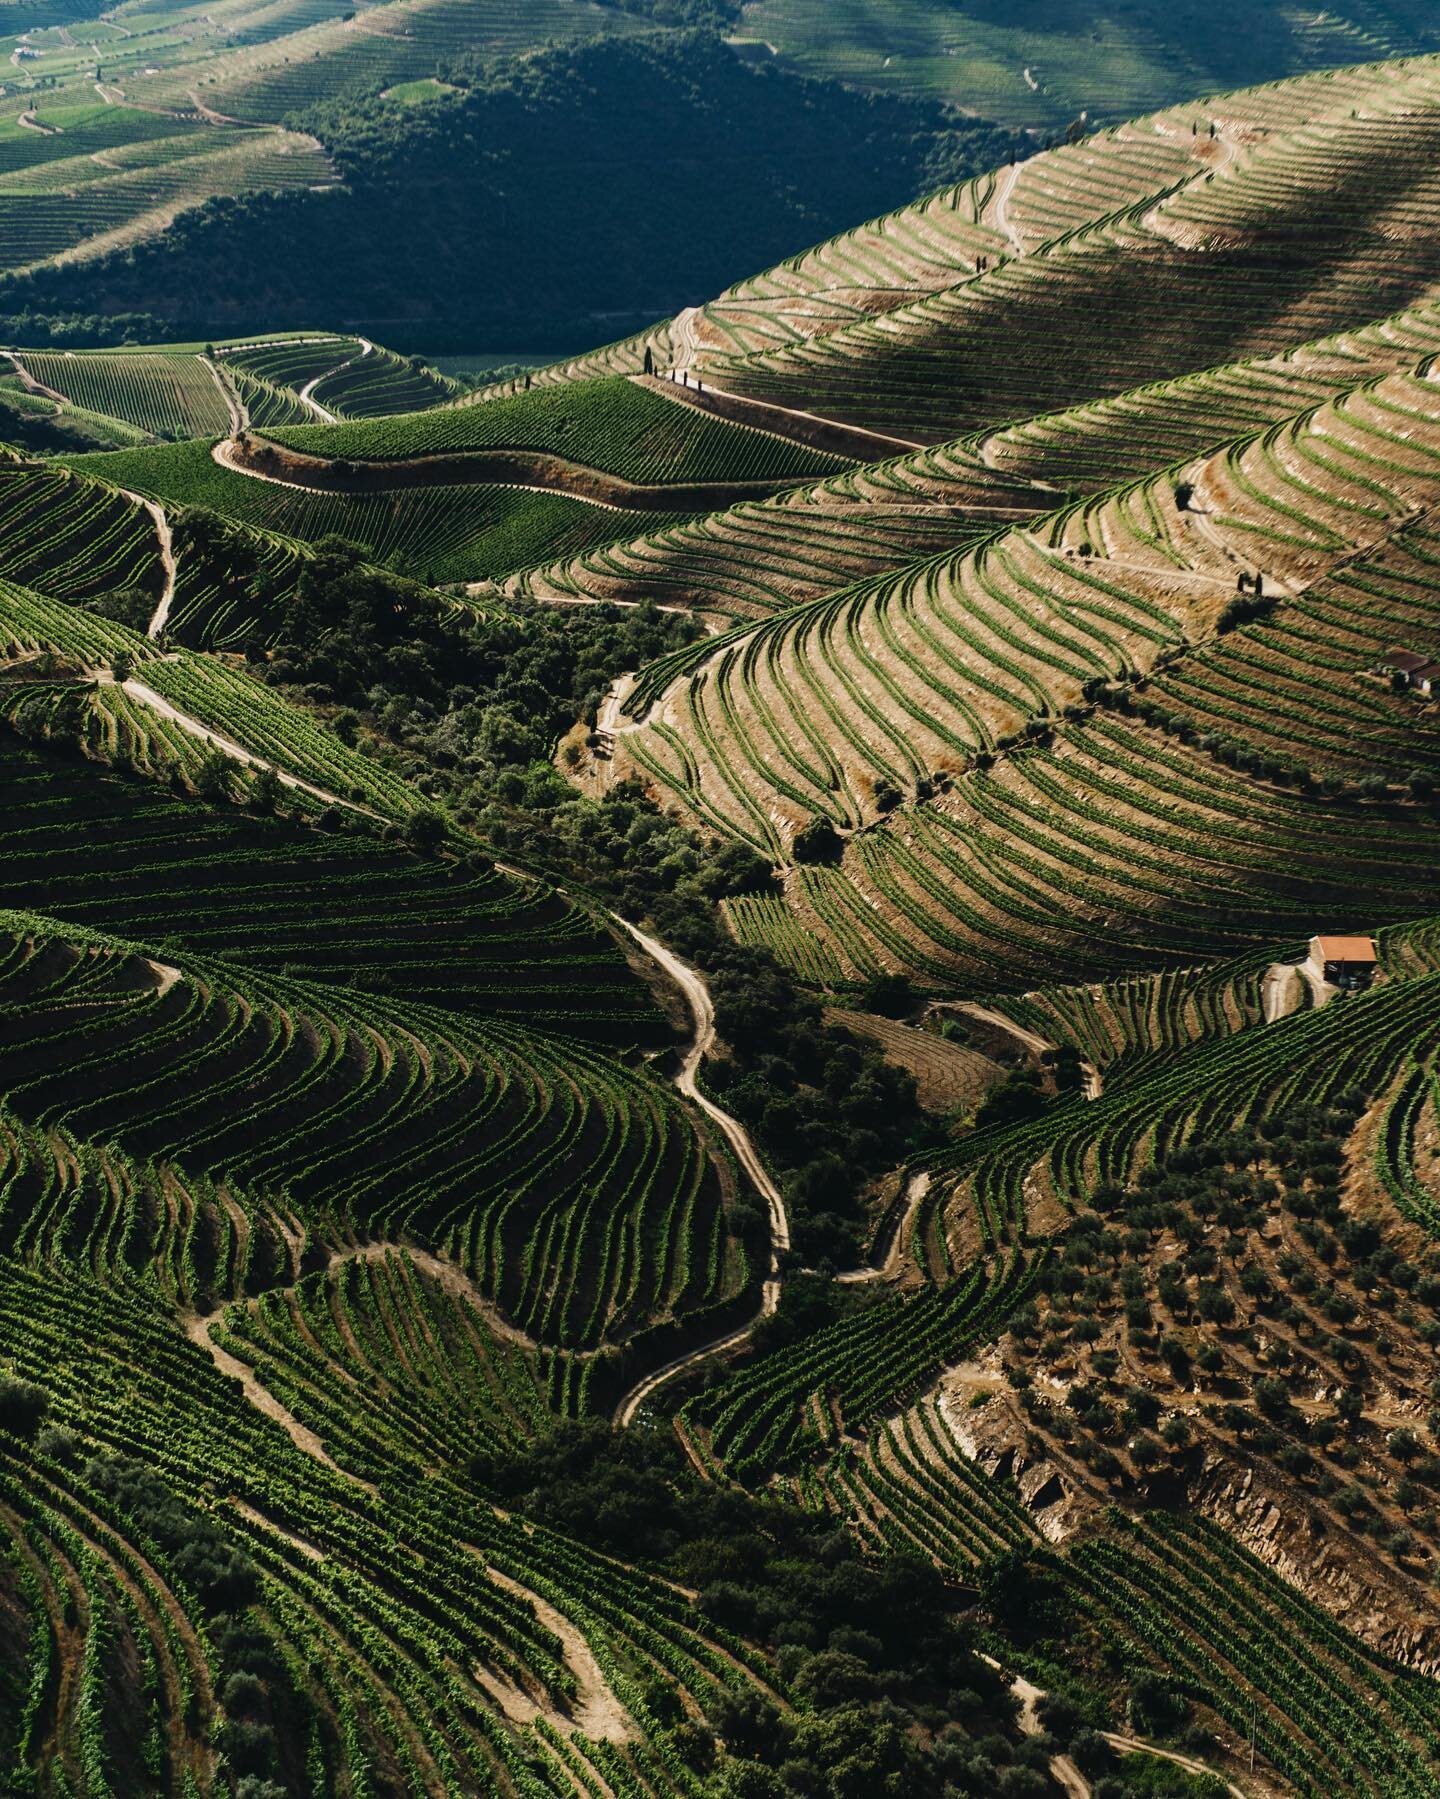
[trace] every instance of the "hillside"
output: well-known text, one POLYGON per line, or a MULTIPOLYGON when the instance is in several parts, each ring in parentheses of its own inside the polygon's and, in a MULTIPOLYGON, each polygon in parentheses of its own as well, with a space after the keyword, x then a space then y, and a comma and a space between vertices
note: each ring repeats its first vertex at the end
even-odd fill
POLYGON ((1200 94, 1371 58, 1434 51, 1439 40, 1423 6, 1358 1, 1309 16, 1279 5, 1161 8, 1140 0, 1116 16, 1073 0, 1045 0, 1017 23, 988 8, 854 1, 819 13, 809 0, 543 0, 371 0, 355 9, 319 0, 172 6, 157 14, 128 1, 88 21, 11 8, 10 80, 0 100, 0 321, 15 340, 85 344, 307 326, 321 318, 429 350, 584 342, 638 326, 788 252, 913 195, 1094 126, 1200 94), (369 252, 367 245, 405 246, 401 258, 369 252))
MULTIPOLYGON (((738 280, 719 245, 742 194, 696 166, 718 237, 668 320, 479 389, 348 324, 351 272, 288 240, 296 306, 256 333, 9 350, 0 408, 28 432, 0 467, 0 1459, 0 1788, 29 1794, 190 1799, 869 1799, 1428 1799, 1440 1784, 1440 408, 1439 57, 1417 54, 1191 100, 942 182, 738 280)), ((493 87, 456 53, 451 94, 416 86, 444 7, 404 0, 414 38, 320 10, 193 19, 196 68, 289 92, 285 25, 354 63, 354 118, 412 108, 437 160, 492 102, 599 132, 573 83, 664 62, 673 29, 805 20, 797 4, 609 7, 601 47, 547 52, 493 87), (409 91, 364 99, 365 67, 409 91)), ((783 44, 757 75, 703 39, 714 119, 759 130, 728 82, 795 96, 783 44)), ((1409 48, 1426 21, 1377 5, 1326 27, 1409 48)), ((169 251, 89 264, 128 308, 169 251)), ((1306 66, 1322 26, 1260 12, 1260 40, 1306 66)), ((657 158, 677 112, 613 128, 619 155, 657 158)), ((765 180, 821 179, 815 164, 750 145, 765 180)), ((404 273, 399 217, 356 253, 404 273)), ((966 9, 989 54, 1009 56, 1016 25, 966 9)), ((874 26, 859 5, 836 13, 835 54, 874 26)), ((516 264, 506 304, 538 304, 541 271, 516 264)), ((1114 30, 1181 28, 1133 7, 1114 30)))
MULTIPOLYGON (((1026 141, 930 101, 875 97, 740 62, 713 33, 644 31, 496 63, 478 61, 467 21, 430 0, 396 0, 360 15, 404 13, 389 29, 340 21, 313 30, 344 35, 346 52, 394 47, 401 59, 346 75, 337 50, 305 51, 287 36, 270 47, 282 64, 268 76, 247 74, 263 51, 237 50, 163 77, 122 77, 126 104, 102 118, 155 122, 152 106, 187 108, 198 91, 211 113, 245 125, 197 125, 257 154, 272 120, 285 120, 324 150, 327 171, 293 191, 277 182, 219 185, 160 235, 130 230, 114 250, 98 236, 62 264, 40 265, 40 244, 0 270, 0 316, 57 319, 120 312, 161 320, 172 334, 201 335, 306 326, 321 317, 432 344, 583 342, 650 319, 807 240, 1007 154, 1026 141), (420 104, 403 82, 413 75, 445 77, 420 104), (426 48, 425 31, 445 18, 447 29, 426 48), (595 172, 577 184, 564 173, 578 168, 595 172)), ((13 179, 28 232, 39 218, 33 170, 13 179)), ((630 14, 557 2, 560 11, 625 24, 630 14)), ((527 26, 544 45, 543 19, 527 26)), ((61 181, 79 159, 54 167, 61 181)))
POLYGON ((1371 5, 1353 0, 1313 11, 1265 1, 1159 4, 1144 0, 1116 9, 1101 9, 1072 0, 1043 0, 1016 15, 996 6, 952 7, 939 0, 905 0, 898 6, 863 0, 821 7, 817 0, 750 0, 736 29, 747 39, 767 46, 788 64, 865 88, 949 97, 1006 123, 1062 128, 1079 115, 1107 123, 1168 102, 1345 63, 1436 50, 1436 24, 1428 8, 1411 0, 1371 5))

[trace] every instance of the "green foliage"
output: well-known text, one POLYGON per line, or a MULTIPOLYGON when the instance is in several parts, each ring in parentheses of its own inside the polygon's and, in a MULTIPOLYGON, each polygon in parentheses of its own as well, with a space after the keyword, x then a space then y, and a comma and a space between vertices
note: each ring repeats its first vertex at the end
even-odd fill
POLYGON ((235 765, 233 759, 220 750, 212 750, 202 761, 196 777, 196 791, 201 798, 214 802, 225 802, 233 797, 235 774, 235 765))
POLYGON ((296 425, 269 433, 277 441, 310 455, 358 462, 397 462, 420 456, 511 449, 545 452, 644 485, 680 485, 690 482, 747 482, 834 474, 848 465, 842 458, 697 411, 619 377, 548 386, 475 404, 446 407, 398 417, 333 426, 296 425))
MULTIPOLYGON (((1422 5, 1389 5, 1377 12, 1361 0, 1343 0, 1322 18, 1296 13, 1281 0, 1138 0, 1120 9, 1098 9, 1084 0, 1033 0, 1020 15, 992 5, 960 11, 946 0, 852 0, 842 8, 820 11, 813 0, 756 0, 745 12, 745 35, 773 43, 786 60, 809 71, 882 91, 951 97, 988 115, 1054 133, 1071 120, 1077 135, 1164 103, 1350 62, 1354 44, 1369 41, 1377 55, 1419 54, 1439 47, 1433 20, 1422 5)), ((1193 110, 1202 134, 1209 116, 1203 100, 1193 110)))
POLYGON ((839 861, 843 850, 843 842, 830 819, 822 815, 815 815, 794 836, 792 851, 795 861, 804 864, 832 864, 839 861))
POLYGON ((1025 1068, 1011 1071, 1000 1084, 989 1093, 976 1113, 975 1124, 977 1129, 1020 1122, 1038 1117, 1044 1112, 1046 1103, 1039 1076, 1033 1069, 1025 1068))
POLYGON ((48 1400, 43 1388, 32 1382, 5 1374, 0 1376, 0 1433, 26 1440, 34 1437, 44 1420, 48 1407, 48 1400))
POLYGON ((608 1554, 641 1558, 655 1572, 699 1589, 698 1608, 708 1619, 774 1651, 807 1711, 789 1716, 754 1693, 736 1694, 719 1706, 712 1721, 727 1747, 719 1791, 736 1794, 766 1793, 766 1771, 784 1765, 787 1789, 838 1799, 876 1790, 937 1799, 942 1793, 993 1794, 997 1756, 1008 1764, 1013 1751, 1000 1735, 1015 1706, 997 1675, 976 1657, 939 1573, 926 1563, 900 1556, 868 1564, 829 1520, 770 1496, 758 1497, 696 1480, 668 1430, 615 1432, 599 1424, 556 1431, 519 1453, 476 1460, 475 1476, 503 1504, 548 1529, 574 1533, 608 1554))
MULTIPOLYGON (((553 50, 475 71, 473 88, 414 107, 369 96, 317 106, 302 116, 332 156, 345 184, 334 193, 216 199, 181 217, 164 237, 91 262, 0 282, 0 313, 152 312, 200 332, 203 320, 271 330, 339 317, 418 321, 433 340, 437 317, 450 333, 539 345, 588 339, 625 317, 637 325, 820 237, 1006 156, 1016 139, 932 104, 871 97, 744 64, 711 34, 671 33, 553 50), (594 179, 553 179, 556 168, 596 171, 594 179), (371 257, 359 247, 380 242, 390 253, 371 257)), ((438 74, 468 77, 468 67, 439 68, 438 74)))

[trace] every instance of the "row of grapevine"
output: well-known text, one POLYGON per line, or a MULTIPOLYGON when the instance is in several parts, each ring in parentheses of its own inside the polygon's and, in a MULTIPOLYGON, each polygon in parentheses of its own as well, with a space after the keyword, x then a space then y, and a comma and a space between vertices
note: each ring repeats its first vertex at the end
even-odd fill
POLYGON ((700 367, 719 387, 758 399, 852 421, 912 439, 943 440, 1248 357, 1281 354, 1297 341, 1356 326, 1416 302, 1435 281, 1434 242, 1409 226, 1405 208, 1422 208, 1435 70, 1423 58, 1295 84, 1277 101, 1274 90, 1260 88, 1212 103, 1219 138, 1192 138, 1192 113, 1184 108, 1031 160, 996 183, 984 223, 1005 233, 978 275, 972 256, 958 256, 940 285, 893 289, 884 319, 820 320, 820 331, 770 349, 742 339, 742 354, 709 353, 700 367), (1376 211, 1384 206, 1407 222, 1389 237, 1383 262, 1360 256, 1376 211), (1318 220, 1313 198, 1343 187, 1350 200, 1318 220), (1308 119, 1297 110, 1301 90, 1315 109, 1308 119), (1362 110, 1370 118, 1365 130, 1348 128, 1362 110), (1264 256, 1265 280, 1254 280, 1257 254, 1264 256))
POLYGON ((277 441, 309 454, 358 461, 394 461, 428 455, 499 449, 544 451, 638 484, 661 485, 691 482, 778 481, 832 473, 844 465, 841 458, 674 403, 636 383, 614 378, 566 387, 546 387, 489 402, 437 408, 398 418, 331 426, 293 427, 272 433, 277 441))

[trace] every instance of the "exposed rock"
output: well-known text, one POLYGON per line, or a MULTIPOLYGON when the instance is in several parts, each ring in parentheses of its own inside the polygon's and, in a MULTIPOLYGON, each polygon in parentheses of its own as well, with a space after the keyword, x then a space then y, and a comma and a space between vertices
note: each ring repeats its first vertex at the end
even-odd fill
POLYGON ((1029 1428, 1008 1387, 1000 1381, 998 1353, 992 1351, 984 1361, 962 1365, 946 1377, 940 1396, 940 1412, 958 1447, 970 1459, 992 1476, 1013 1481, 1038 1530, 1050 1543, 1060 1543, 1072 1535, 1095 1508, 1094 1498, 1075 1483, 1069 1472, 1048 1455, 1031 1452, 1029 1428))
POLYGON ((1192 1504, 1296 1589, 1376 1649, 1430 1676, 1440 1670, 1440 1613, 1425 1586, 1370 1550, 1352 1533, 1330 1531, 1318 1513, 1312 1513, 1301 1496, 1268 1479, 1266 1473, 1210 1455, 1190 1496, 1192 1504))

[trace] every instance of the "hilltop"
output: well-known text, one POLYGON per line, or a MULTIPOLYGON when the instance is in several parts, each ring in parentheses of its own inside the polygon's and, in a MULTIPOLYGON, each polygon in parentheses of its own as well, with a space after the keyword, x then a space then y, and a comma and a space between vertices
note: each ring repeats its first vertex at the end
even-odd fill
MULTIPOLYGON (((15 345, 0 404, 32 436, 0 461, 0 857, 0 1766, 24 1792, 745 1799, 1414 1796, 1440 1791, 1440 911, 1439 57, 1413 55, 1187 100, 936 186, 598 349, 477 388, 339 323, 100 350, 15 345)), ((652 55, 643 7, 568 71, 652 55)), ((386 101, 465 112, 469 96, 386 101)))

